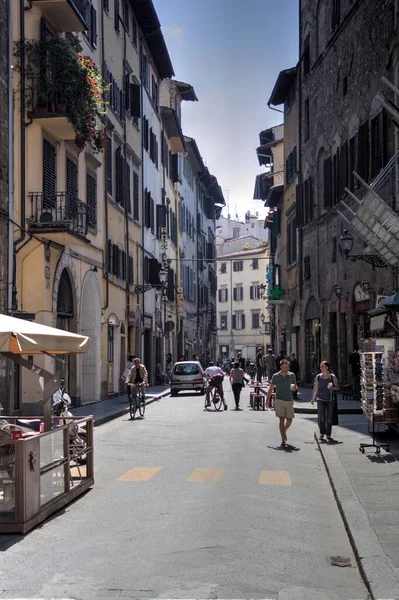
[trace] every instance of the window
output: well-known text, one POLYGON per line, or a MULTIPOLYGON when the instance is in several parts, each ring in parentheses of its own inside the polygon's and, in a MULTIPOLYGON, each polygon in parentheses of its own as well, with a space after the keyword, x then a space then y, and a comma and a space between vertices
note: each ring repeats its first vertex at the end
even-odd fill
POLYGON ((243 269, 243 262, 242 260, 240 261, 233 261, 233 271, 235 272, 242 271, 243 269))
POLYGON ((349 140, 349 187, 352 192, 358 187, 358 181, 354 178, 353 172, 358 172, 358 132, 349 140))
POLYGON ((129 29, 129 0, 122 0, 123 2, 123 23, 125 28, 128 33, 129 29))
POLYGON ((348 77, 346 76, 344 76, 342 84, 342 91, 344 98, 347 94, 348 88, 348 77))
POLYGON ((324 172, 324 177, 323 181, 324 185, 324 209, 329 210, 332 205, 332 160, 330 156, 324 160, 324 166, 323 164, 324 172))
POLYGON ((334 236, 332 238, 332 249, 331 262, 334 263, 337 261, 337 238, 338 237, 334 236))
POLYGON ((339 174, 340 160, 339 149, 338 147, 335 153, 332 158, 332 205, 335 206, 339 202, 340 198, 339 194, 340 186, 340 172, 339 174))
POLYGON ((297 259, 297 234, 296 215, 296 211, 292 211, 294 212, 287 217, 287 267, 295 263, 297 259))
POLYGON ((294 178, 296 174, 297 170, 297 152, 296 145, 289 154, 286 159, 285 169, 286 171, 286 185, 288 185, 294 178))
POLYGON ((303 205, 303 209, 304 209, 303 213, 304 224, 306 224, 313 220, 313 194, 312 179, 310 175, 304 182, 303 192, 304 194, 303 205))
POLYGON ((308 33, 304 41, 303 60, 303 74, 305 78, 309 73, 310 71, 310 34, 308 33))
POLYGON ((369 125, 368 120, 359 126, 358 137, 358 158, 357 156, 358 173, 360 177, 367 182, 369 178, 369 125))
POLYGON ((148 152, 149 148, 149 123, 147 118, 143 116, 143 134, 142 132, 143 138, 143 144, 146 151, 148 152))
POLYGON ((43 140, 43 203, 44 207, 49 208, 54 207, 56 200, 56 149, 45 137, 43 140))
POLYGON ((114 361, 114 327, 110 325, 108 325, 108 334, 107 355, 107 359, 109 363, 113 363, 114 361))
POLYGON ((89 227, 95 229, 97 224, 97 179, 95 175, 87 171, 86 178, 86 198, 88 213, 88 223, 89 227))
POLYGON ((304 269, 303 276, 305 280, 309 280, 310 278, 310 257, 309 255, 304 257, 304 269))
POLYGON ((259 288, 259 284, 254 284, 250 286, 250 299, 253 300, 258 300, 260 297, 259 288))
POLYGON ((309 98, 305 100, 304 109, 304 121, 305 119, 304 128, 304 137, 305 141, 309 140, 310 134, 310 113, 309 98))
POLYGON ((218 301, 221 302, 227 302, 228 300, 228 289, 226 288, 220 288, 218 292, 218 301))
POLYGON ((252 268, 253 270, 257 270, 259 269, 259 265, 257 257, 256 259, 253 259, 252 264, 252 268))
POLYGON ((226 330, 228 327, 228 318, 227 314, 221 314, 220 317, 220 327, 222 330, 226 330))
POLYGON ((128 263, 128 279, 129 285, 133 285, 134 281, 134 268, 133 257, 131 256, 129 256, 128 263))
POLYGON ((260 317, 259 313, 252 313, 252 329, 259 329, 260 325, 260 317))
POLYGON ((74 205, 70 202, 78 197, 78 165, 73 158, 67 157, 66 164, 66 185, 67 199, 70 207, 74 205))
POLYGON ((149 87, 149 83, 150 79, 149 74, 149 62, 148 57, 144 54, 143 53, 142 62, 142 83, 147 90, 148 92, 149 87))
POLYGON ((371 178, 374 178, 381 170, 385 166, 386 154, 386 120, 385 111, 382 110, 378 115, 371 120, 371 178))
POLYGON ((236 301, 240 302, 243 301, 243 288, 240 284, 240 286, 235 286, 233 289, 233 300, 236 301))
POLYGON ((115 30, 119 36, 120 30, 120 4, 119 0, 114 0, 114 26, 115 30))
POLYGON ((340 23, 340 0, 333 0, 332 11, 332 30, 333 32, 339 27, 340 23))
POLYGON ((138 222, 139 222, 139 213, 140 215, 139 206, 140 195, 139 192, 139 176, 137 172, 133 170, 133 219, 138 222))
POLYGON ((138 40, 138 32, 136 19, 135 19, 133 15, 132 28, 132 41, 135 47, 137 48, 138 40))
POLYGON ((233 315, 232 316, 232 329, 240 330, 245 329, 245 314, 243 313, 237 313, 233 315))
POLYGON ((235 239, 239 237, 240 233, 240 229, 238 228, 233 228, 233 239, 235 239))
POLYGON ((108 14, 109 12, 109 0, 104 0, 103 4, 105 12, 108 14))
POLYGON ((88 29, 86 35, 91 45, 95 48, 97 48, 97 12, 95 7, 91 3, 87 3, 87 17, 88 29))
POLYGON ((115 152, 115 201, 119 204, 123 205, 123 162, 122 151, 121 147, 118 147, 115 152))
POLYGON ((340 151, 339 166, 339 196, 338 201, 345 196, 346 192, 345 191, 345 187, 347 187, 348 181, 348 144, 346 141, 341 147, 340 151))
POLYGON ((225 263, 221 263, 221 265, 220 272, 223 273, 227 273, 227 264, 225 263))

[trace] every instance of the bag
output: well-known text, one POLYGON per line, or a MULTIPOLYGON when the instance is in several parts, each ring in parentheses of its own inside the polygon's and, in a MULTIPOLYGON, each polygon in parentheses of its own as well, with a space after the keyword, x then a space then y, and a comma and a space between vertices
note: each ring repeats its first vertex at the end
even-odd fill
POLYGON ((222 375, 215 375, 217 376, 212 377, 211 382, 213 384, 219 384, 223 382, 224 378, 224 376, 222 375))
POLYGON ((128 367, 126 370, 125 368, 125 370, 121 376, 121 378, 123 381, 127 381, 126 380, 129 374, 130 370, 128 367))
MULTIPOLYGON (((330 399, 333 403, 332 421, 332 425, 335 426, 339 425, 338 410, 338 396, 336 391, 332 390, 330 392, 330 399)), ((333 376, 331 376, 331 382, 334 383, 333 376)))

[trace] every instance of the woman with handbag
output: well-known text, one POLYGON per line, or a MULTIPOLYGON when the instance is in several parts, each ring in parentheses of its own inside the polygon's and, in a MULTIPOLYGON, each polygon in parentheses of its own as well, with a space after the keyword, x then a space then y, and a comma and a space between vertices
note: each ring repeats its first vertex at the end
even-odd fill
POLYGON ((230 372, 230 381, 232 388, 236 405, 234 410, 238 411, 243 410, 239 406, 240 396, 242 388, 244 384, 244 371, 239 367, 239 362, 235 362, 233 367, 230 372))
POLYGON ((332 442, 332 428, 333 424, 338 424, 337 415, 338 415, 337 406, 337 397, 336 392, 339 388, 337 377, 330 371, 330 363, 323 360, 320 364, 320 372, 316 377, 313 389, 311 402, 313 405, 316 397, 317 399, 318 423, 320 433, 319 440, 324 441, 326 436, 328 442, 332 442))

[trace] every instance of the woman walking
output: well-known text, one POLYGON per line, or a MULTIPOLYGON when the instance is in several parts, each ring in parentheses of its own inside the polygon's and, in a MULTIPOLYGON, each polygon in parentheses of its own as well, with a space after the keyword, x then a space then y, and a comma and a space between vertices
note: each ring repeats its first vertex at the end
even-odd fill
POLYGON ((243 410, 239 406, 240 396, 243 385, 244 379, 244 371, 239 367, 239 362, 234 362, 234 368, 231 369, 230 374, 230 381, 232 388, 236 405, 234 410, 238 411, 243 410))
POLYGON ((336 410, 336 394, 333 392, 339 389, 338 381, 335 375, 330 371, 330 363, 323 360, 320 364, 320 373, 316 376, 311 401, 312 405, 317 397, 318 424, 320 433, 319 441, 324 441, 326 435, 327 442, 332 442, 332 430, 334 411, 334 407, 336 410))

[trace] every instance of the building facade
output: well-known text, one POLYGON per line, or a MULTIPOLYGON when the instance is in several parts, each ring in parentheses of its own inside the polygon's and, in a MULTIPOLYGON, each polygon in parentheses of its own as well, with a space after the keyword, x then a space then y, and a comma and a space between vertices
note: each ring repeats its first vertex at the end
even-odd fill
POLYGON ((257 240, 264 239, 267 234, 267 231, 264 227, 264 219, 259 218, 259 214, 252 214, 248 210, 244 217, 244 221, 227 217, 221 216, 216 227, 216 237, 222 241, 233 239, 246 236, 252 236, 257 240))
POLYGON ((268 244, 260 243, 257 248, 245 249, 245 238, 240 238, 244 241, 242 249, 231 253, 218 253, 217 262, 218 273, 217 278, 218 287, 217 310, 218 345, 217 358, 221 360, 232 357, 236 357, 239 351, 243 357, 254 360, 258 347, 263 347, 264 354, 271 346, 270 327, 264 290, 260 287, 264 281, 270 259, 268 244))
MULTIPOLYGON (((315 362, 327 357, 343 383, 348 381, 348 354, 354 346, 370 335, 368 310, 374 306, 378 293, 392 294, 394 284, 390 270, 375 268, 363 260, 347 261, 340 247, 340 238, 348 225, 340 216, 342 203, 352 203, 347 189, 361 198, 366 189, 354 173, 358 173, 364 182, 377 184, 376 191, 393 210, 397 210, 393 170, 379 182, 378 178, 394 151, 394 128, 378 97, 390 95, 382 80, 383 75, 394 82, 393 61, 395 53, 390 45, 394 31, 393 4, 390 0, 354 2, 347 0, 302 0, 300 10, 300 49, 301 59, 298 71, 300 91, 300 149, 299 172, 301 201, 297 211, 297 223, 300 228, 300 275, 302 368, 308 381, 312 381, 315 362), (372 291, 365 291, 364 281, 368 282, 372 291), (359 29, 370 33, 359 36, 359 29)), ((365 239, 352 230, 354 238, 353 255, 363 256, 370 252, 365 239)))

